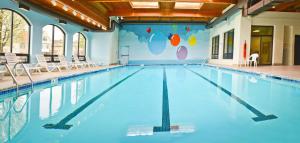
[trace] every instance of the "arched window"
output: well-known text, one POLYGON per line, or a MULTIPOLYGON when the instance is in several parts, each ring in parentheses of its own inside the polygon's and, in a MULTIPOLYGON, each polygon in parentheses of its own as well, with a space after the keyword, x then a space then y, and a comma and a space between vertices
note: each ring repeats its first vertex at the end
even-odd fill
POLYGON ((16 53, 20 60, 20 62, 29 62, 29 58, 30 32, 30 27, 31 27, 28 21, 22 16, 16 12, 12 10, 6 9, 0 9, 0 50, 1 62, 5 61, 4 60, 3 57, 4 53, 10 52, 11 53, 16 53))
POLYGON ((86 40, 85 36, 81 33, 76 33, 75 35, 74 33, 73 40, 73 52, 72 52, 74 56, 76 56, 80 59, 78 60, 85 61, 86 53, 86 40))
POLYGON ((57 26, 53 25, 45 25, 47 26, 43 27, 42 42, 42 52, 45 56, 49 62, 57 62, 58 60, 58 55, 64 55, 65 49, 65 34, 62 29, 57 26))

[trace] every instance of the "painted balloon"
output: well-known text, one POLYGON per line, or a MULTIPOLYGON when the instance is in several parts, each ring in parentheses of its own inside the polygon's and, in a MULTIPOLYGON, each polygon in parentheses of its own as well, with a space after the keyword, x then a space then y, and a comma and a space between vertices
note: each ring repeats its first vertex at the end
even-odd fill
POLYGON ((188 26, 184 29, 186 29, 186 32, 190 32, 190 30, 191 30, 189 26, 188 26))
POLYGON ((188 39, 188 44, 193 47, 194 46, 197 44, 197 39, 195 35, 191 35, 188 39))
POLYGON ((173 34, 170 40, 171 44, 174 46, 178 46, 180 42, 180 36, 177 34, 173 34))
POLYGON ((147 33, 151 33, 151 28, 150 27, 146 29, 147 33))
POLYGON ((176 53, 177 57, 179 60, 183 60, 187 58, 187 56, 188 52, 186 47, 184 46, 179 46, 176 53))
POLYGON ((172 33, 169 33, 168 38, 170 41, 173 35, 172 33))
POLYGON ((148 42, 148 46, 151 53, 157 55, 161 54, 165 49, 166 48, 166 44, 167 38, 161 33, 153 33, 150 38, 148 42))

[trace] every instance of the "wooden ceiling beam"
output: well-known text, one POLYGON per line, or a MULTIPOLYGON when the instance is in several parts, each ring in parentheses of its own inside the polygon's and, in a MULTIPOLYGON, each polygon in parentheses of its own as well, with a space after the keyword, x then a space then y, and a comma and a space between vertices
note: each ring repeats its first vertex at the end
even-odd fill
POLYGON ((208 11, 190 10, 178 10, 168 11, 164 11, 153 9, 145 9, 141 10, 137 9, 131 10, 118 9, 120 10, 116 10, 109 13, 109 16, 114 16, 133 17, 217 17, 223 14, 222 13, 221 11, 208 11))
MULTIPOLYGON (((147 1, 152 2, 194 2, 209 3, 220 3, 235 4, 237 3, 237 0, 143 0, 143 2, 147 1)), ((141 1, 139 0, 78 0, 80 1, 95 2, 124 2, 137 1, 141 1)))

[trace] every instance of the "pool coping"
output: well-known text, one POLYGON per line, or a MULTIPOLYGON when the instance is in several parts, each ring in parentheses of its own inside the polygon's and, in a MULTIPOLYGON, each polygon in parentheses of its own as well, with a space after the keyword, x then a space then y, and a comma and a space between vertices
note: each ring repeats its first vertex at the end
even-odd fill
POLYGON ((281 75, 275 74, 270 74, 263 72, 249 71, 241 69, 232 68, 228 67, 225 67, 221 65, 208 64, 204 64, 204 65, 209 67, 222 69, 236 72, 245 73, 254 75, 259 76, 264 76, 268 78, 280 80, 296 83, 300 83, 300 79, 296 79, 281 75))
MULTIPOLYGON (((82 73, 73 73, 66 75, 57 77, 53 77, 46 79, 35 81, 33 82, 33 86, 37 86, 39 85, 52 83, 54 79, 57 82, 76 77, 92 74, 101 72, 122 67, 124 66, 120 65, 116 65, 118 66, 114 66, 101 69, 94 70, 81 72, 82 73)), ((6 88, 0 90, 0 96, 14 92, 18 91, 17 90, 17 88, 14 84, 14 86, 6 88)), ((19 85, 18 90, 23 90, 29 88, 31 88, 31 83, 25 83, 21 85, 19 85)))

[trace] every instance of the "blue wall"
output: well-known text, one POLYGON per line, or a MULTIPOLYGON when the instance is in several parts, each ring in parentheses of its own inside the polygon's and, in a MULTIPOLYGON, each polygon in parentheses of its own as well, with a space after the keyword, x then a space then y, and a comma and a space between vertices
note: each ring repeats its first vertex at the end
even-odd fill
POLYGON ((205 25, 187 24, 124 24, 120 27, 119 38, 119 52, 125 47, 129 47, 129 64, 172 64, 193 63, 197 63, 204 59, 208 59, 209 35, 209 31, 205 29, 205 25))

